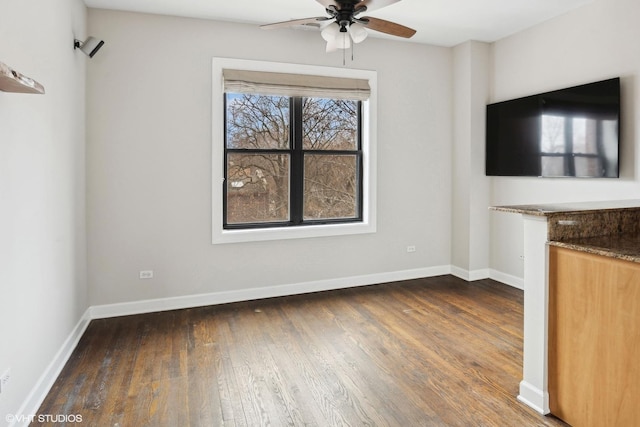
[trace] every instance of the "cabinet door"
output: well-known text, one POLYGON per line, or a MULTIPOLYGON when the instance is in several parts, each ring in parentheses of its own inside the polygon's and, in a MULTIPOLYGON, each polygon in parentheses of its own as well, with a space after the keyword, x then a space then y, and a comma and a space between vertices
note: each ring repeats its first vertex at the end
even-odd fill
POLYGON ((640 264, 556 247, 549 247, 549 391, 551 412, 575 427, 588 426, 637 426, 640 421, 640 264))

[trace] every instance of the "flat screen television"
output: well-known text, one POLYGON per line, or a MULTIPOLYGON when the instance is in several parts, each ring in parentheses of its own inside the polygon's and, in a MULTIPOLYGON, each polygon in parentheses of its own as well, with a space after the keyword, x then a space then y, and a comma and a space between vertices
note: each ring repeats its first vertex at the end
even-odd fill
POLYGON ((620 78, 606 80, 487 105, 486 116, 486 176, 572 177, 593 178, 619 178, 620 104, 620 78))

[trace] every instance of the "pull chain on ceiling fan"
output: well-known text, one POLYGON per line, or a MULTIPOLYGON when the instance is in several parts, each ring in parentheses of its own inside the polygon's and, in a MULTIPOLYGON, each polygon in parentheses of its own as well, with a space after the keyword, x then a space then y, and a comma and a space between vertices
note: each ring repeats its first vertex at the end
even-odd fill
POLYGON ((324 7, 328 16, 305 18, 263 25, 262 29, 274 29, 303 25, 323 27, 321 35, 327 43, 326 52, 332 52, 338 49, 348 49, 352 43, 359 43, 366 39, 368 34, 367 29, 373 30, 400 37, 410 38, 417 32, 408 27, 392 22, 368 16, 364 17, 357 16, 366 11, 372 11, 398 2, 401 0, 316 0, 324 7))

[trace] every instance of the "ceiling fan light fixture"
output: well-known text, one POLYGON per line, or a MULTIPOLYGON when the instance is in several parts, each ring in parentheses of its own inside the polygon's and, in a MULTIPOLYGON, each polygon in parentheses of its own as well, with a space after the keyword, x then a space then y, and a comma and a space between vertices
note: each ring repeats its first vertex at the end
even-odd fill
POLYGON ((347 32, 339 32, 337 36, 336 37, 336 44, 338 49, 349 49, 351 46, 351 41, 350 37, 347 32))
POLYGON ((352 39, 355 44, 360 43, 366 39, 368 35, 368 33, 364 25, 356 22, 349 26, 349 32, 352 39))
POLYGON ((337 44, 335 38, 334 40, 328 41, 327 40, 326 49, 326 53, 330 53, 334 52, 338 49, 337 44))
POLYGON ((329 43, 330 42, 335 41, 339 33, 339 26, 334 23, 336 22, 332 22, 324 28, 321 32, 321 35, 323 39, 329 43))
POLYGON ((327 41, 326 51, 327 53, 336 51, 338 49, 349 49, 351 46, 351 41, 350 36, 348 32, 342 32, 340 26, 333 23, 326 27, 321 31, 321 35, 324 40, 327 41))

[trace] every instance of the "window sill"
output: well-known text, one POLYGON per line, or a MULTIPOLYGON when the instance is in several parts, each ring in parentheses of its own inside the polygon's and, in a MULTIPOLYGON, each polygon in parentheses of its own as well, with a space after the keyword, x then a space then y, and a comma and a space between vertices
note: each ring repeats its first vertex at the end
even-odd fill
POLYGON ((237 243, 263 241, 307 238, 337 236, 373 233, 377 232, 374 224, 363 222, 357 223, 316 225, 292 227, 271 228, 257 229, 233 230, 215 230, 213 237, 213 244, 237 243))

